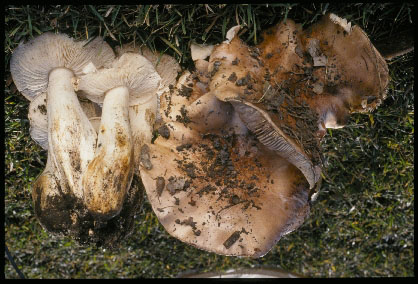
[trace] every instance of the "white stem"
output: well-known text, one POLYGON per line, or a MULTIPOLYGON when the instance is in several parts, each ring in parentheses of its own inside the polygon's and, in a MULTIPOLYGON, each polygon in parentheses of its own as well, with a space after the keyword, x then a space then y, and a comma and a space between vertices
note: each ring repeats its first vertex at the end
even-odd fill
POLYGON ((56 68, 49 74, 49 83, 47 93, 48 136, 49 150, 55 166, 58 170, 57 176, 59 176, 61 181, 66 180, 70 188, 77 197, 82 198, 81 176, 88 163, 93 159, 96 145, 97 135, 82 109, 72 85, 71 80, 74 75, 72 71, 66 68, 56 68))
POLYGON ((97 148, 94 158, 90 163, 83 177, 84 202, 91 213, 96 214, 104 218, 110 218, 119 213, 121 209, 132 180, 133 172, 133 156, 132 137, 128 111, 129 97, 129 90, 125 87, 117 87, 107 92, 103 103, 102 116, 98 134, 97 148))
POLYGON ((135 168, 138 168, 139 163, 140 159, 140 152, 143 145, 151 143, 152 138, 153 134, 153 126, 156 120, 157 104, 158 97, 155 95, 149 100, 143 104, 139 105, 129 106, 129 116, 131 124, 134 147, 135 164, 135 168))

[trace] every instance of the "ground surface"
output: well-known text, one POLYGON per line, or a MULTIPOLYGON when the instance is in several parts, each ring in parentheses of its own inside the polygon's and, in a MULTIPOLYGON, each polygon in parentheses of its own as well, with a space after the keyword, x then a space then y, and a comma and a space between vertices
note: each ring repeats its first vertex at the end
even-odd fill
MULTIPOLYGON (((193 248, 169 236, 159 223, 147 201, 136 218, 136 226, 132 236, 121 244, 119 248, 113 250, 79 246, 69 239, 50 237, 40 226, 34 215, 31 196, 31 184, 45 167, 47 153, 30 139, 27 115, 28 101, 18 93, 10 77, 9 62, 12 51, 21 40, 27 40, 46 31, 66 33, 78 39, 101 35, 114 47, 132 41, 163 51, 177 58, 184 69, 192 67, 188 44, 193 40, 199 43, 217 43, 223 40, 227 30, 238 23, 246 25, 247 30, 240 37, 251 45, 258 42, 262 30, 275 24, 285 18, 291 18, 307 26, 318 20, 323 12, 332 12, 363 28, 374 42, 394 34, 413 24, 413 5, 405 3, 379 4, 313 4, 241 5, 208 5, 102 6, 5 6, 5 13, 5 176, 5 241, 22 272, 29 278, 98 278, 173 277, 186 271, 220 271, 232 268, 265 267, 281 267, 289 271, 311 277, 414 276, 414 74, 413 53, 397 58, 389 63, 391 81, 386 101, 374 113, 353 115, 346 128, 329 131, 323 143, 328 166, 320 194, 312 209, 311 215, 299 229, 285 237, 263 258, 253 259, 220 256, 193 248)), ((19 276, 5 257, 5 278, 15 278, 19 276)))

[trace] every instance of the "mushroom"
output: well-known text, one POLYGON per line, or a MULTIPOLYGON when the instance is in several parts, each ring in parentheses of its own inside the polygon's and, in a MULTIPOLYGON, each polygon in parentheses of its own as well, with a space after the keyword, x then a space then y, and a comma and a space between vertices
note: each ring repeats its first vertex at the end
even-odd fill
POLYGON ((228 32, 226 41, 214 47, 210 55, 208 70, 210 77, 209 85, 199 84, 188 72, 180 78, 176 87, 161 97, 161 115, 166 124, 153 144, 149 145, 148 155, 154 167, 148 169, 141 167, 141 177, 154 211, 165 228, 171 235, 196 247, 221 254, 257 257, 264 255, 281 237, 297 228, 309 213, 309 202, 314 197, 313 193, 319 189, 322 163, 320 143, 322 127, 341 127, 350 111, 358 111, 365 108, 361 103, 365 97, 370 96, 383 99, 388 78, 387 67, 362 30, 329 13, 322 21, 305 31, 299 25, 288 19, 264 33, 264 41, 255 47, 248 47, 236 35, 240 27, 235 27, 228 32), (352 60, 358 64, 361 72, 370 71, 366 80, 361 80, 347 61, 344 49, 336 43, 352 40, 364 48, 360 52, 350 49, 352 60), (332 84, 326 75, 334 65, 338 66, 339 76, 344 77, 344 82, 332 84), (323 44, 330 46, 324 49, 323 44))
MULTIPOLYGON (((48 121, 47 116, 46 97, 47 93, 42 93, 32 100, 29 106, 28 116, 30 124, 30 134, 33 140, 41 146, 44 150, 48 150, 48 121)), ((98 123, 100 123, 101 109, 99 105, 92 102, 88 100, 84 100, 79 98, 81 107, 95 130, 98 132, 98 123)))
POLYGON ((70 187, 79 199, 83 196, 80 177, 93 155, 97 136, 93 128, 82 110, 76 94, 73 89, 71 81, 76 74, 83 74, 85 67, 92 64, 99 67, 107 64, 115 57, 110 47, 99 38, 97 38, 86 45, 86 42, 75 42, 65 35, 45 33, 25 44, 20 44, 13 54, 11 61, 11 71, 13 79, 19 91, 25 96, 30 99, 34 98, 40 94, 47 92, 48 137, 49 149, 57 169, 62 172, 70 187))
MULTIPOLYGON (((286 46, 275 44, 275 51, 279 52, 280 60, 279 64, 272 64, 273 70, 269 69, 268 63, 264 63, 265 59, 258 47, 248 47, 236 35, 238 27, 231 28, 234 32, 228 40, 215 47, 210 57, 209 71, 212 76, 209 85, 210 91, 220 100, 231 103, 243 122, 257 137, 259 141, 280 155, 301 170, 313 189, 320 178, 321 164, 319 143, 315 138, 316 114, 312 112, 305 102, 292 99, 291 89, 285 83, 288 76, 287 71, 291 69, 297 55, 287 52, 296 45, 296 41, 293 37, 298 27, 290 20, 278 26, 282 33, 277 32, 271 37, 278 38, 278 42, 285 39, 286 46)), ((273 59, 271 52, 266 55, 267 59, 273 59)))
POLYGON ((192 43, 190 47, 191 55, 193 61, 199 60, 204 60, 208 57, 210 56, 214 47, 213 45, 203 45, 195 43, 192 43))
MULTIPOLYGON (((136 53, 140 54, 150 61, 161 78, 160 85, 157 92, 158 98, 156 101, 157 107, 154 106, 155 101, 150 101, 149 109, 159 109, 159 98, 163 92, 168 91, 170 85, 173 86, 176 84, 176 80, 181 70, 181 68, 177 61, 172 57, 166 54, 159 54, 150 50, 149 48, 136 46, 132 44, 126 44, 120 47, 116 46, 116 53, 118 57, 119 57, 128 52, 136 53)), ((160 119, 158 110, 156 113, 156 116, 154 118, 148 114, 145 118, 144 116, 145 112, 138 112, 137 107, 132 105, 130 108, 130 119, 140 121, 145 119, 154 120, 158 123, 160 119)), ((151 138, 148 136, 142 139, 138 137, 134 138, 135 141, 147 140, 147 141, 151 138)), ((141 147, 140 143, 136 142, 134 143, 140 147, 141 147)), ((150 125, 152 123, 150 120, 150 125)))
POLYGON ((318 68, 313 68, 310 76, 316 80, 314 87, 320 85, 320 91, 313 95, 307 94, 306 99, 309 105, 318 113, 321 123, 327 128, 339 128, 345 125, 350 113, 358 112, 362 113, 374 110, 386 98, 386 90, 389 80, 388 66, 385 60, 373 45, 364 31, 358 26, 353 26, 346 20, 339 17, 334 14, 329 13, 316 23, 305 30, 301 35, 301 48, 309 51, 309 47, 314 46, 326 59, 326 63, 318 68))
POLYGON ((305 178, 297 168, 258 141, 255 135, 248 130, 231 104, 219 100, 210 92, 206 92, 190 72, 185 71, 178 81, 177 85, 161 96, 161 116, 165 124, 159 130, 159 135, 154 142, 147 145, 152 168, 140 167, 140 174, 150 202, 154 211, 162 224, 171 235, 195 247, 220 254, 258 257, 267 253, 280 237, 298 227, 309 212, 308 194, 309 186, 305 178))
POLYGON ((76 42, 65 35, 45 33, 24 44, 20 44, 13 54, 11 61, 11 71, 13 79, 19 91, 28 98, 33 98, 43 93, 47 92, 48 137, 49 150, 56 167, 63 175, 76 197, 82 198, 81 175, 84 170, 93 157, 97 135, 85 114, 82 110, 76 94, 72 86, 72 78, 85 72, 85 67, 92 64, 98 67, 108 64, 114 57, 113 52, 109 46, 98 37, 86 45, 86 42, 76 42), (33 62, 36 57, 37 61, 33 62))
MULTIPOLYGON (((128 235, 132 227, 132 220, 142 194, 142 186, 137 184, 130 189, 124 201, 123 208, 119 215, 107 220, 99 220, 86 209, 81 177, 95 154, 97 134, 87 117, 91 115, 98 115, 96 106, 92 108, 84 106, 84 112, 72 85, 73 77, 93 72, 104 66, 109 66, 114 59, 113 50, 99 38, 89 41, 76 42, 65 35, 46 33, 24 44, 20 44, 13 54, 11 61, 11 70, 13 79, 19 91, 27 98, 40 106, 41 96, 46 93, 48 136, 48 158, 47 165, 44 171, 34 184, 33 189, 33 197, 36 214, 43 227, 55 234, 69 235, 83 243, 90 242, 112 245, 114 241, 128 235)), ((44 121, 39 124, 45 126, 45 118, 44 114, 33 119, 44 121)))
POLYGON ((192 43, 190 48, 191 50, 191 55, 192 59, 194 62, 196 70, 196 73, 198 77, 200 82, 201 82, 208 85, 210 77, 208 71, 209 63, 206 59, 210 56, 213 50, 214 46, 215 45, 201 45, 194 43, 192 43))
POLYGON ((228 40, 214 48, 210 57, 209 71, 212 75, 209 88, 219 99, 231 103, 249 129, 255 133, 260 141, 287 159, 303 172, 312 189, 319 180, 321 169, 321 150, 319 146, 320 139, 325 133, 325 128, 338 128, 344 126, 351 112, 370 111, 380 104, 385 97, 389 77, 386 63, 362 30, 333 14, 327 14, 317 23, 303 31, 301 26, 289 19, 266 31, 263 35, 264 40, 255 47, 248 47, 235 35, 237 27, 231 28, 231 35, 228 40))
POLYGON ((125 53, 114 62, 111 67, 100 69, 96 72, 83 75, 75 79, 73 83, 76 90, 84 91, 86 97, 103 105, 100 129, 98 135, 96 152, 83 175, 84 200, 88 209, 103 218, 109 218, 119 213, 122 207, 126 193, 131 183, 135 162, 139 163, 141 146, 144 142, 151 142, 152 132, 156 109, 157 93, 160 81, 160 77, 150 62, 144 57, 138 54, 130 53, 125 53), (137 117, 133 117, 129 110, 129 105, 136 107, 137 117))
MULTIPOLYGON (((139 122, 142 121, 148 121, 149 126, 160 124, 161 118, 157 109, 160 109, 159 103, 159 99, 162 93, 167 91, 176 84, 176 80, 181 69, 181 68, 174 58, 166 54, 159 54, 145 47, 140 48, 131 44, 128 44, 121 47, 117 47, 116 52, 119 58, 126 53, 140 54, 150 61, 161 78, 160 84, 156 93, 158 97, 154 98, 147 103, 140 106, 136 105, 130 106, 129 112, 130 120, 139 122), (146 111, 139 111, 139 107, 144 110, 146 111)), ((147 167, 152 167, 147 158, 147 147, 142 149, 143 144, 151 142, 153 130, 151 127, 145 131, 139 128, 140 124, 136 123, 132 124, 135 149, 138 149, 139 154, 135 154, 135 168, 138 168, 140 162, 147 165, 147 167)))
POLYGON ((116 53, 118 57, 121 57, 123 54, 131 52, 132 53, 138 53, 143 56, 150 61, 161 78, 160 86, 157 92, 159 97, 163 92, 168 91, 169 85, 174 85, 181 69, 177 61, 172 57, 166 54, 159 54, 150 50, 149 48, 145 47, 141 47, 130 44, 126 44, 121 47, 116 47, 116 53))

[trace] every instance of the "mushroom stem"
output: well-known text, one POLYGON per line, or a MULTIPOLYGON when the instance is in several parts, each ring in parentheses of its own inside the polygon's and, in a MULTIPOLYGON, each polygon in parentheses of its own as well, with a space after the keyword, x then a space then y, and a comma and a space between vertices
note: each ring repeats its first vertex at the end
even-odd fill
POLYGON ((32 185, 32 197, 35 214, 43 227, 50 232, 57 233, 62 232, 67 227, 71 225, 70 216, 70 212, 66 203, 70 199, 65 185, 61 186, 57 177, 57 171, 52 161, 50 152, 49 151, 46 167, 42 173, 32 185))
POLYGON ((135 167, 137 170, 140 163, 141 158, 140 153, 143 145, 151 142, 153 134, 153 126, 156 120, 157 102, 158 98, 156 94, 155 96, 150 97, 148 101, 142 104, 134 105, 129 107, 129 118, 131 122, 132 132, 132 139, 134 146, 134 159, 135 167))
POLYGON ((47 94, 48 135, 49 150, 51 153, 53 161, 60 174, 64 174, 69 186, 76 196, 82 198, 81 176, 88 163, 93 159, 97 136, 96 133, 82 109, 72 85, 71 80, 74 76, 73 72, 66 68, 55 68, 50 73, 47 94))
POLYGON ((82 183, 83 181, 84 202, 91 213, 106 219, 113 217, 120 212, 133 176, 133 152, 132 137, 128 111, 129 97, 129 91, 127 87, 120 86, 112 89, 107 92, 104 98, 101 122, 98 135, 96 152, 94 158, 89 164, 83 176, 82 183))

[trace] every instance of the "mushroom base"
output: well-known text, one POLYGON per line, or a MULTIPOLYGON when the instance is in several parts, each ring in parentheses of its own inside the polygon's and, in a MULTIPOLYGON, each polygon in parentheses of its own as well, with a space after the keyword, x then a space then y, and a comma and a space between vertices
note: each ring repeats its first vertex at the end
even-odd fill
POLYGON ((82 200, 71 193, 63 193, 67 190, 61 188, 55 177, 49 174, 42 174, 34 184, 32 191, 35 214, 44 229, 54 235, 71 237, 80 244, 85 245, 93 244, 99 247, 115 247, 124 239, 131 234, 134 222, 134 217, 140 210, 143 198, 144 188, 140 178, 134 176, 131 187, 129 189, 121 210, 119 214, 108 220, 104 221, 99 220, 92 214, 87 209, 82 200), (58 194, 47 194, 51 184, 55 184, 58 194))

